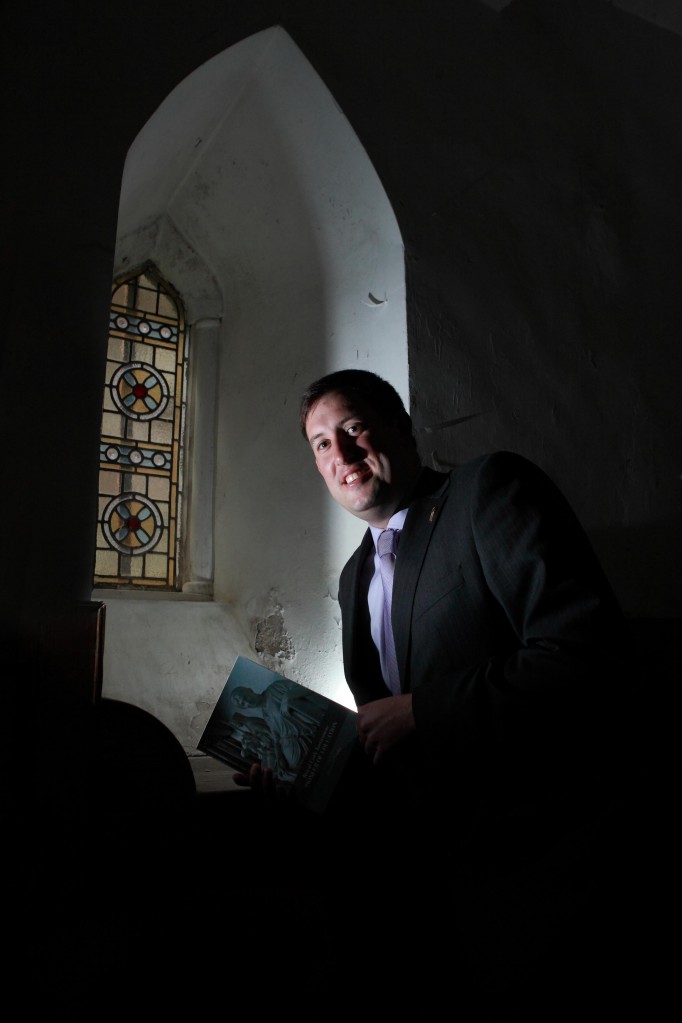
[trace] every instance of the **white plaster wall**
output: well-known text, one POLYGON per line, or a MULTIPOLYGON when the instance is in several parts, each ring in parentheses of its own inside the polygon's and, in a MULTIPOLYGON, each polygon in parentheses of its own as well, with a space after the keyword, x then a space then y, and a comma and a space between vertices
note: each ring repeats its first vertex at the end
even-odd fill
POLYGON ((103 696, 142 707, 163 722, 175 735, 189 754, 195 752, 197 742, 224 684, 228 668, 238 654, 253 656, 249 641, 240 628, 231 608, 220 603, 150 598, 145 595, 122 599, 110 596, 106 597, 105 655, 103 696))
POLYGON ((297 425, 298 397, 312 378, 348 366, 367 367, 390 379, 408 404, 408 380, 403 251, 395 217, 364 150, 325 86, 285 32, 276 27, 247 40, 199 68, 168 97, 131 147, 124 177, 116 265, 131 266, 151 255, 187 301, 189 317, 221 313, 216 451, 214 603, 107 594, 104 694, 142 706, 167 724, 188 750, 193 749, 236 655, 259 656, 272 667, 350 706, 353 701, 343 679, 337 589, 339 570, 362 536, 363 526, 332 505, 297 425), (206 281, 215 282, 221 302, 206 281))

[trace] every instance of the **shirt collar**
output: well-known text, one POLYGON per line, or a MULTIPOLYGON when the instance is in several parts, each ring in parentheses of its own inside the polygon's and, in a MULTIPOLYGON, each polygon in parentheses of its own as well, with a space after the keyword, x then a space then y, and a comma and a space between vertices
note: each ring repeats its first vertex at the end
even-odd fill
POLYGON ((375 527, 370 525, 370 528, 376 549, 376 547, 378 536, 383 532, 384 528, 390 528, 400 530, 402 529, 408 512, 408 508, 402 508, 393 514, 385 527, 375 527))

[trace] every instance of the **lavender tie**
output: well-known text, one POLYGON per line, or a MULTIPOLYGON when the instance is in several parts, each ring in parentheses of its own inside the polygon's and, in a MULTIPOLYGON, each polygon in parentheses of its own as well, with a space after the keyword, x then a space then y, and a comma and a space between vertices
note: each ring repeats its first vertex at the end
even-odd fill
POLYGON ((394 695, 399 695, 401 691, 397 661, 391 619, 392 593, 395 559, 400 531, 395 529, 386 529, 379 536, 377 542, 377 550, 380 560, 380 569, 384 592, 384 611, 383 615, 384 633, 384 643, 387 669, 389 677, 388 685, 394 695))

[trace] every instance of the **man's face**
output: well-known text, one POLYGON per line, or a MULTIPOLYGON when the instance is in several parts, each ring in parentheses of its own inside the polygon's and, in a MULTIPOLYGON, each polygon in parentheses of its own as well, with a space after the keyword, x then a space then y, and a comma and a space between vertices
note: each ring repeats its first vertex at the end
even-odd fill
POLYGON ((344 508, 371 525, 385 526, 416 476, 420 463, 411 439, 394 424, 386 423, 369 407, 338 392, 330 392, 317 401, 309 413, 306 423, 306 433, 315 457, 317 466, 333 498, 344 508))

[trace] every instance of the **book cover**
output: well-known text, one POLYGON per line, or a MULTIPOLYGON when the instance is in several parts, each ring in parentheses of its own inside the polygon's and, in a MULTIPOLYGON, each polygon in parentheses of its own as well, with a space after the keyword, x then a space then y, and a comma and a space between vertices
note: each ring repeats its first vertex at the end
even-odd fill
POLYGON ((198 744, 198 749, 240 771, 247 772, 251 764, 259 760, 264 767, 271 767, 279 783, 291 788, 296 800, 317 813, 325 809, 356 742, 357 713, 247 658, 238 656, 198 744))

